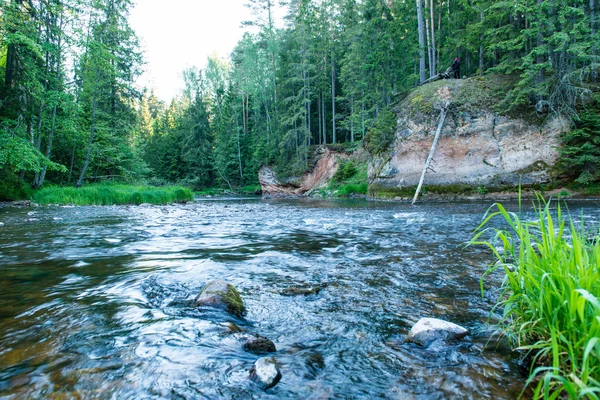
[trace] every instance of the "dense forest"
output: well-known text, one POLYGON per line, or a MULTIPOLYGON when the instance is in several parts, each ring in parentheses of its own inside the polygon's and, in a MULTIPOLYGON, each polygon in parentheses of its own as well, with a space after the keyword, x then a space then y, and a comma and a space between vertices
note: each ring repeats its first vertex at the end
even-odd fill
POLYGON ((308 168, 313 145, 350 143, 356 145, 378 128, 378 121, 390 120, 390 108, 404 92, 448 67, 457 56, 462 61, 462 75, 503 74, 514 76, 514 85, 504 91, 498 105, 506 110, 536 106, 571 115, 596 86, 599 42, 596 0, 417 0, 413 2, 394 0, 291 0, 287 5, 284 27, 276 26, 274 0, 247 0, 254 19, 245 23, 249 28, 228 59, 210 58, 204 68, 184 71, 185 90, 168 104, 158 99, 150 89, 137 88, 135 82, 144 67, 137 36, 127 21, 132 0, 2 0, 0 34, 0 191, 7 198, 28 187, 38 188, 47 183, 80 186, 86 182, 110 179, 157 184, 180 183, 199 189, 212 186, 239 187, 257 183, 257 170, 263 165, 274 165, 281 174, 296 174, 308 168))

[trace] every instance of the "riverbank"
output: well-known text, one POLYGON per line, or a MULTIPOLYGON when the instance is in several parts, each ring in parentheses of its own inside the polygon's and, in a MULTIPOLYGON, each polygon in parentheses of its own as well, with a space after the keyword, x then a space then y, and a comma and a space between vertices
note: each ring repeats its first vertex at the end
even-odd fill
POLYGON ((35 203, 42 205, 55 204, 63 205, 68 204, 84 206, 85 205, 138 205, 146 203, 156 205, 174 203, 183 203, 194 200, 194 194, 190 189, 179 186, 160 187, 144 186, 139 185, 107 184, 95 184, 85 186, 81 188, 52 186, 44 188, 33 193, 31 200, 35 203))

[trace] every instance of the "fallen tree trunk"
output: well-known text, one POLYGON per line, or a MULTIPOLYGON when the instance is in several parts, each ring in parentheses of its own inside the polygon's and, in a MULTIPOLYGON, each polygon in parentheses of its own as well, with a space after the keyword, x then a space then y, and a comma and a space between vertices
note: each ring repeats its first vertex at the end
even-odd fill
POLYGON ((434 139, 433 144, 424 168, 414 197, 412 203, 413 206, 417 200, 423 184, 426 173, 429 168, 431 162, 433 158, 442 129, 449 107, 450 103, 446 102, 441 111, 440 119, 434 139))
POLYGON ((448 79, 452 78, 452 67, 449 67, 445 72, 441 72, 434 76, 426 80, 419 84, 419 85, 423 85, 432 82, 443 79, 448 79))

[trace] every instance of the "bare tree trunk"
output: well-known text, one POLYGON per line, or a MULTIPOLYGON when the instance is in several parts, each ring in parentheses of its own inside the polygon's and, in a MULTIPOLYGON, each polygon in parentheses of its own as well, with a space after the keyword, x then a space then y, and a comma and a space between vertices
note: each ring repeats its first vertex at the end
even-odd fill
POLYGON ((321 113, 321 109, 320 92, 317 96, 317 102, 318 130, 318 144, 321 145, 322 143, 322 132, 321 113))
POLYGON ((238 157, 240 176, 240 183, 243 179, 243 171, 241 153, 241 146, 239 128, 238 119, 236 116, 236 125, 237 143, 238 157))
MULTIPOLYGON (((44 101, 41 101, 38 116, 37 133, 37 137, 35 140, 35 146, 38 152, 40 152, 41 148, 41 141, 42 133, 41 131, 43 115, 44 101)), ((39 172, 36 172, 34 176, 33 187, 36 188, 38 187, 38 183, 39 177, 40 176, 39 172)))
POLYGON ((437 73, 436 62, 436 58, 435 51, 436 53, 435 31, 434 8, 433 0, 429 0, 430 7, 431 29, 431 42, 432 46, 431 51, 431 76, 433 76, 437 73))
POLYGON ((332 108, 332 143, 336 144, 336 102, 335 95, 336 97, 335 84, 335 60, 334 47, 334 43, 333 30, 332 32, 331 58, 331 86, 332 108))
POLYGON ((326 115, 325 100, 325 96, 322 92, 321 101, 322 99, 322 107, 323 121, 323 144, 327 144, 327 140, 326 133, 327 132, 326 127, 326 115))
MULTIPOLYGON (((56 69, 55 78, 56 78, 55 87, 61 85, 61 76, 62 54, 62 43, 63 21, 63 17, 64 15, 61 7, 60 20, 60 25, 59 23, 60 32, 57 41, 57 45, 58 51, 56 61, 56 69)), ((51 129, 49 134, 48 139, 45 155, 46 159, 50 159, 52 147, 56 124, 57 104, 55 104, 53 108, 51 129)), ((36 184, 37 188, 41 188, 44 182, 47 171, 48 165, 44 165, 44 167, 36 184)))
POLYGON ((424 34, 423 11, 423 7, 422 0, 416 0, 417 8, 418 31, 419 43, 419 82, 421 83, 426 80, 426 73, 425 50, 425 38, 424 34))
POLYGON ((355 141, 354 128, 353 120, 354 114, 354 101, 352 97, 351 102, 351 109, 350 126, 351 138, 351 142, 353 142, 355 141))
POLYGON ((595 17, 596 19, 595 6, 595 0, 590 0, 590 23, 592 42, 592 78, 595 83, 598 77, 598 73, 597 69, 598 61, 597 62, 598 53, 596 45, 596 38, 595 40, 596 32, 596 24, 595 17))
MULTIPOLYGON (((45 156, 48 160, 50 157, 52 146, 53 138, 55 131, 56 116, 57 110, 57 105, 54 105, 53 111, 52 122, 51 130, 49 135, 48 140, 45 156)), ((41 173, 38 181, 36 184, 36 188, 41 188, 44 182, 48 166, 49 165, 45 165, 41 173)))
POLYGON ((448 110, 450 103, 446 102, 441 111, 440 115, 440 119, 434 139, 428 158, 425 165, 414 197, 412 203, 413 206, 417 200, 423 184, 426 173, 429 168, 430 164, 433 159, 439 139, 448 110))
POLYGON ((246 133, 246 120, 245 101, 245 95, 243 89, 242 91, 242 97, 241 101, 242 105, 242 113, 243 131, 245 135, 246 133))
MULTIPOLYGON (((483 43, 484 39, 483 37, 483 33, 481 33, 479 37, 480 42, 479 53, 479 71, 480 75, 483 75, 484 71, 484 54, 483 43)), ((480 22, 483 22, 484 15, 482 9, 480 12, 480 22)))
POLYGON ((429 19, 426 18, 425 21, 426 30, 427 50, 428 59, 429 71, 429 76, 430 78, 434 76, 435 76, 435 72, 433 68, 432 69, 433 63, 433 58, 432 53, 431 42, 429 24, 429 19))
MULTIPOLYGON (((538 28, 537 39, 536 45, 538 48, 542 46, 543 42, 543 38, 541 26, 542 25, 538 24, 538 28)), ((536 78, 536 83, 540 84, 540 83, 544 82, 545 78, 545 74, 543 69, 540 69, 538 76, 536 78)), ((536 57, 536 64, 540 64, 544 62, 544 56, 540 55, 536 57)), ((540 7, 544 0, 537 0, 538 9, 540 7)))
POLYGON ((76 186, 78 189, 82 186, 89 164, 96 126, 97 99, 98 85, 98 81, 101 75, 101 71, 99 67, 97 71, 96 86, 94 90, 92 113, 91 126, 91 130, 89 139, 85 162, 76 186))

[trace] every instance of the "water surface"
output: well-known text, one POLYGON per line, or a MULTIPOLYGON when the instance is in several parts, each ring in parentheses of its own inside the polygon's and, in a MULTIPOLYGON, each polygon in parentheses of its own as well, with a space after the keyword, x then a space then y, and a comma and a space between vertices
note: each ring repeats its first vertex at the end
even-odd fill
MULTIPOLYGON (((412 206, 361 201, 222 199, 183 205, 147 207, 44 207, 33 209, 0 209, 0 359, 0 398, 205 399, 359 399, 515 399, 527 380, 516 355, 501 343, 485 346, 495 328, 486 326, 492 302, 479 294, 479 280, 491 256, 482 248, 464 248, 489 205, 468 203, 412 206), (229 321, 274 340, 283 377, 278 385, 264 393, 248 379, 248 372, 257 356, 243 352, 241 338, 227 329, 229 321), (249 311, 241 320, 217 311, 199 311, 189 304, 206 282, 223 278, 238 287, 249 311), (410 327, 421 317, 438 317, 462 324, 472 335, 459 342, 427 349, 403 341, 410 327), (320 293, 307 296, 285 296, 280 294, 291 287, 321 288, 320 293)), ((590 204, 574 204, 571 211, 584 214, 592 226, 600 213, 590 204)))

